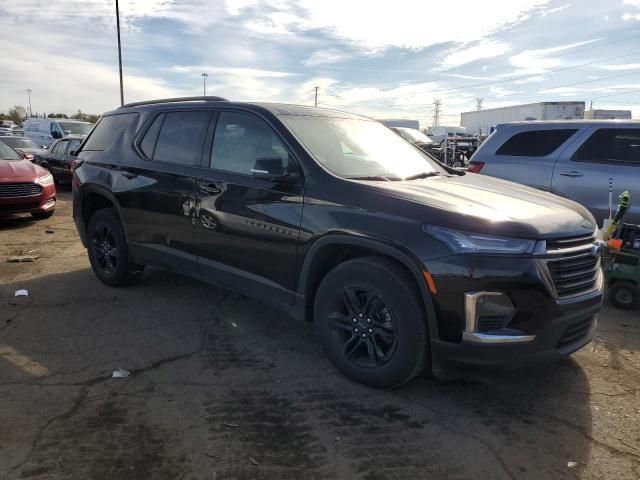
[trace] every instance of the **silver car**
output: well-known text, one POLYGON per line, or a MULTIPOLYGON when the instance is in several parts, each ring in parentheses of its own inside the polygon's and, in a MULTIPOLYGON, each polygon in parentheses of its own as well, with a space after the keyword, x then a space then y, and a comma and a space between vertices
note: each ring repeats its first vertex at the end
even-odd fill
POLYGON ((499 125, 470 159, 470 172, 502 178, 551 192, 582 204, 590 210, 600 225, 603 219, 609 217, 609 184, 613 184, 613 209, 615 214, 618 195, 627 189, 632 194, 632 207, 624 222, 640 224, 640 122, 611 120, 596 121, 588 120, 569 121, 538 121, 516 122, 499 125))

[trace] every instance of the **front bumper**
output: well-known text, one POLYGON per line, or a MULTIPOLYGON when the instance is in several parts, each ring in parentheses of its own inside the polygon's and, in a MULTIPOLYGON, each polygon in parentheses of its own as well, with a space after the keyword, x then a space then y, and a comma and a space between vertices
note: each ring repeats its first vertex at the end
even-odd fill
POLYGON ((42 192, 38 195, 19 197, 5 197, 0 199, 0 217, 23 213, 44 213, 55 209, 56 203, 56 190, 54 184, 42 187, 42 192))
POLYGON ((601 307, 603 296, 602 273, 598 270, 593 288, 583 294, 560 299, 550 287, 536 258, 516 258, 455 255, 423 263, 433 277, 438 293, 432 296, 437 323, 437 332, 431 337, 431 348, 434 371, 441 370, 447 363, 458 363, 515 368, 540 361, 557 359, 570 354, 587 344, 593 337, 596 326, 596 315, 601 307), (509 299, 503 302, 494 302, 493 297, 509 299), (484 308, 489 303, 491 308, 476 312, 476 307, 484 308), (491 326, 491 322, 496 322, 498 326, 491 326), (486 302, 479 300, 484 295, 486 302))
POLYGON ((587 295, 579 303, 579 308, 570 309, 562 315, 550 320, 527 341, 505 341, 481 342, 464 340, 458 343, 435 340, 430 341, 435 370, 440 369, 439 365, 446 363, 453 363, 482 366, 495 366, 506 367, 510 369, 547 361, 553 361, 571 354, 589 343, 593 337, 597 324, 597 315, 602 303, 602 290, 587 295))

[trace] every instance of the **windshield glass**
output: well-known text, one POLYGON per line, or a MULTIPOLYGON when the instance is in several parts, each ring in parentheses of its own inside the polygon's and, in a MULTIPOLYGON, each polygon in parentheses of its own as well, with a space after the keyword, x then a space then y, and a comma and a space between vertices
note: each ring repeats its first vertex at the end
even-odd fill
POLYGON ((16 137, 11 137, 2 139, 3 142, 14 148, 32 148, 36 149, 40 148, 36 143, 31 140, 26 138, 16 137))
POLYGON ((0 160, 21 160, 21 158, 19 154, 14 150, 13 149, 2 142, 0 142, 0 160))
POLYGON ((83 122, 59 122, 59 123, 66 134, 70 134, 87 135, 89 134, 92 128, 92 124, 83 122))
POLYGON ((410 128, 399 127, 397 129, 401 135, 413 142, 426 143, 433 143, 433 140, 428 137, 424 134, 418 130, 410 128))
POLYGON ((365 177, 383 177, 396 180, 422 173, 443 173, 437 164, 428 159, 417 149, 381 123, 364 119, 283 115, 280 117, 317 161, 334 174, 344 178, 365 177))

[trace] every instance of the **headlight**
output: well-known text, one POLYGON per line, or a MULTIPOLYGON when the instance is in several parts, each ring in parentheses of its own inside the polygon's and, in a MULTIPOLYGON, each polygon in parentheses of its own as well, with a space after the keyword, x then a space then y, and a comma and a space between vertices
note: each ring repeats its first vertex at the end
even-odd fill
POLYGON ((535 246, 535 240, 493 236, 484 234, 459 231, 443 227, 430 225, 424 225, 423 229, 426 233, 443 242, 453 253, 464 254, 531 254, 535 246))
POLYGON ((48 174, 38 177, 37 180, 38 183, 43 186, 47 186, 53 184, 54 180, 52 175, 48 173, 48 174))

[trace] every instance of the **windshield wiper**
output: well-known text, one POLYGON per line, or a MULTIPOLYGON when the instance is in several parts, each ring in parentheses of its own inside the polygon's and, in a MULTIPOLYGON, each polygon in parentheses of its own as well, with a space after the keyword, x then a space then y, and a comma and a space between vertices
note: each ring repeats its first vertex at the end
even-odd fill
POLYGON ((422 172, 420 173, 405 177, 404 180, 412 180, 426 178, 434 176, 438 176, 441 174, 437 172, 422 172))
POLYGON ((388 177, 377 175, 379 176, 364 176, 346 177, 349 179, 355 180, 376 181, 381 181, 379 180, 388 181, 397 181, 401 179, 397 177, 388 177))

